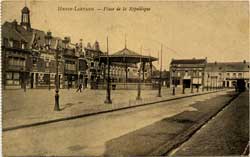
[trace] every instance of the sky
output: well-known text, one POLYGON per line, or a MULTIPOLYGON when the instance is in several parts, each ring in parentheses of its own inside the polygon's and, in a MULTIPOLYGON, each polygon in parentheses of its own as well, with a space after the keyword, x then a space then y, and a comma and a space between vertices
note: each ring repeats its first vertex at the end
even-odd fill
MULTIPOLYGON (((71 37, 72 42, 78 42, 81 38, 85 47, 88 42, 92 44, 97 40, 100 44, 101 50, 106 51, 106 41, 107 35, 109 40, 109 50, 110 54, 114 53, 124 48, 125 44, 125 36, 127 41, 127 48, 142 54, 157 57, 162 45, 163 63, 163 69, 168 69, 171 59, 203 58, 207 57, 208 62, 237 61, 249 60, 249 6, 247 1, 177 1, 172 1, 144 2, 140 1, 134 2, 129 1, 125 2, 113 1, 48 1, 26 0, 26 4, 31 12, 31 27, 46 31, 50 30, 54 36, 62 37, 67 36, 71 37), (58 11, 59 7, 66 8, 94 8, 94 11, 58 11), (117 7, 128 9, 125 11, 104 11, 104 7, 117 9, 117 7), (150 8, 150 10, 144 11, 129 11, 130 7, 150 8), (142 52, 140 51, 142 46, 142 52)), ((21 19, 21 10, 25 5, 25 1, 6 1, 2 2, 2 24, 6 21, 13 21, 15 18, 19 23, 21 19)), ((153 64, 158 67, 158 63, 153 64)))

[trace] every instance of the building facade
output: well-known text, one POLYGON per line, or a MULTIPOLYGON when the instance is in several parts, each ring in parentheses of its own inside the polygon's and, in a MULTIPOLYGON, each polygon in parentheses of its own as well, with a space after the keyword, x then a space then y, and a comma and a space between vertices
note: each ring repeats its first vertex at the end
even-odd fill
POLYGON ((249 62, 246 62, 245 60, 241 62, 220 62, 208 63, 205 70, 205 86, 208 87, 218 87, 235 88, 235 87, 237 80, 242 79, 243 79, 245 83, 247 88, 249 88, 249 62))
POLYGON ((170 64, 170 87, 176 86, 177 87, 191 88, 192 86, 196 88, 199 88, 204 86, 204 75, 205 69, 207 62, 207 58, 203 59, 198 59, 192 58, 194 59, 172 59, 171 63, 170 64))

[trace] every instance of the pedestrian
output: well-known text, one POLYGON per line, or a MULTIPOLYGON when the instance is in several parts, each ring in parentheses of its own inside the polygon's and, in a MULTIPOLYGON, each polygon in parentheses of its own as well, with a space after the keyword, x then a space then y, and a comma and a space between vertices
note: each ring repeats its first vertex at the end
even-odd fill
POLYGON ((82 85, 81 83, 80 83, 76 92, 80 91, 81 93, 82 85))

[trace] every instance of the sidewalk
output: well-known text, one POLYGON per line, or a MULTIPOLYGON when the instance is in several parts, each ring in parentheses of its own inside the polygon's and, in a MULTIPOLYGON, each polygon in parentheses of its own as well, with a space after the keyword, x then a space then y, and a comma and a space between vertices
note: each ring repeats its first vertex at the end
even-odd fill
POLYGON ((208 91, 201 92, 197 93, 195 88, 194 93, 190 93, 190 90, 186 89, 186 94, 181 94, 181 89, 177 89, 175 97, 172 94, 172 89, 166 88, 162 88, 162 98, 156 97, 158 90, 142 90, 141 94, 143 99, 138 101, 135 100, 137 94, 137 90, 119 90, 111 91, 112 104, 103 104, 106 97, 106 90, 92 90, 86 89, 81 93, 76 93, 76 90, 72 89, 68 90, 66 89, 60 90, 60 105, 61 111, 57 112, 53 110, 54 108, 54 90, 39 89, 29 90, 25 92, 21 90, 7 90, 3 91, 3 107, 2 111, 3 115, 3 130, 9 130, 26 126, 39 125, 63 120, 72 119, 80 117, 114 110, 153 103, 161 101, 165 101, 173 99, 205 93, 208 91))

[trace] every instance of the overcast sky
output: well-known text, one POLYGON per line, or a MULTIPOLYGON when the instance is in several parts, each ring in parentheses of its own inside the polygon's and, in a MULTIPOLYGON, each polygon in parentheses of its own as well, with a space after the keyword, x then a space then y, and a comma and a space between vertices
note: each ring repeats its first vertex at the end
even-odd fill
MULTIPOLYGON (((100 41, 100 46, 103 51, 106 51, 106 36, 109 35, 109 49, 111 54, 124 48, 125 38, 125 34, 127 34, 127 47, 139 53, 142 45, 144 55, 151 55, 157 57, 162 42, 163 46, 163 67, 167 68, 172 58, 203 58, 208 57, 208 61, 241 61, 249 59, 249 24, 248 17, 249 7, 248 2, 186 2, 130 2, 112 2, 56 1, 51 2, 47 1, 27 1, 27 5, 31 12, 31 27, 45 31, 50 30, 54 36, 64 37, 65 36, 70 36, 73 42, 78 42, 81 37, 85 46, 88 41, 92 43, 96 40, 100 41), (141 7, 150 8, 150 11, 145 12, 141 11, 134 12, 128 11, 111 11, 109 12, 97 10, 93 11, 58 11, 59 6, 64 7, 88 7, 98 9, 103 9, 103 7, 128 7, 141 7)), ((20 22, 21 16, 21 9, 25 6, 25 1, 7 1, 2 3, 2 22, 16 20, 20 22)))

